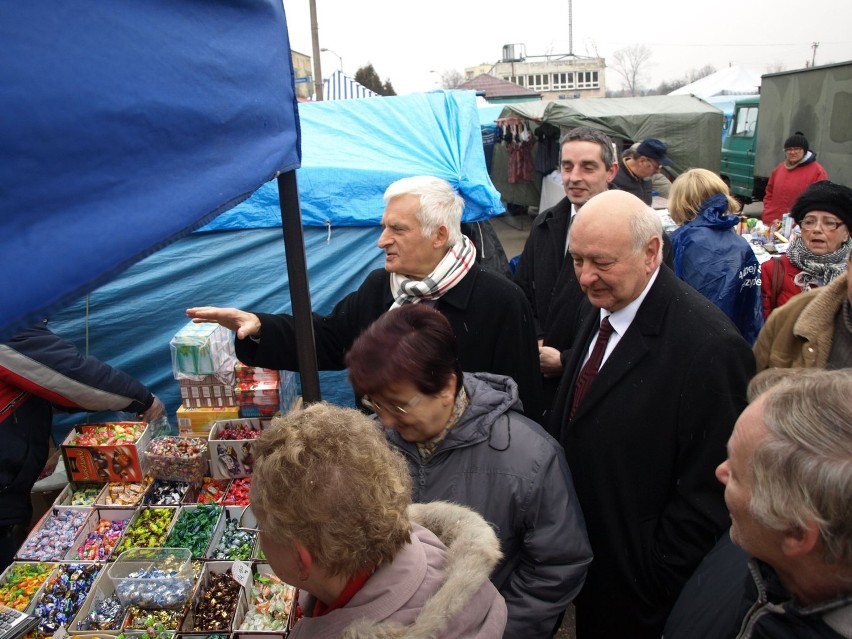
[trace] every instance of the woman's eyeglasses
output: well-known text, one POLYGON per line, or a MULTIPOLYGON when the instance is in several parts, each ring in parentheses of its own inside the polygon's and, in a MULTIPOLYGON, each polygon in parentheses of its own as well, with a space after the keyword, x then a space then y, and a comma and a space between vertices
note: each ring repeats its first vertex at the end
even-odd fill
POLYGON ((825 230, 831 231, 835 230, 844 224, 842 221, 829 219, 824 219, 813 217, 806 217, 800 222, 800 227, 805 230, 813 230, 819 225, 825 230))
POLYGON ((415 407, 422 398, 422 395, 418 394, 402 406, 391 404, 381 404, 369 398, 369 396, 362 396, 361 401, 362 405, 377 414, 400 414, 407 415, 411 409, 415 407))

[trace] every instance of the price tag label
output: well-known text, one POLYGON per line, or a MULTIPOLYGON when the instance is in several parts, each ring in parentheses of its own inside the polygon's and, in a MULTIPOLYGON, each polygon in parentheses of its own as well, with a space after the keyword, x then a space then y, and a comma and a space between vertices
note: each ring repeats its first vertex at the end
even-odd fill
POLYGON ((53 636, 56 639, 69 639, 69 635, 66 629, 65 625, 60 625, 54 633, 53 636))
POLYGON ((250 565, 243 561, 235 560, 232 569, 232 575, 235 581, 236 581, 247 589, 250 585, 252 580, 252 573, 250 565))

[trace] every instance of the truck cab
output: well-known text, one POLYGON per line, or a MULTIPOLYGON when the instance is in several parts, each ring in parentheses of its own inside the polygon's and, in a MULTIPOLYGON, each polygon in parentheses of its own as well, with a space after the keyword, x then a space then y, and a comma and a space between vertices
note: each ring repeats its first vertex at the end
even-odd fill
POLYGON ((745 204, 757 199, 762 199, 765 189, 765 183, 762 189, 755 189, 754 178, 755 152, 757 143, 758 115, 760 96, 756 95, 738 100, 735 104, 733 117, 722 147, 721 158, 721 177, 729 186, 732 195, 745 204))

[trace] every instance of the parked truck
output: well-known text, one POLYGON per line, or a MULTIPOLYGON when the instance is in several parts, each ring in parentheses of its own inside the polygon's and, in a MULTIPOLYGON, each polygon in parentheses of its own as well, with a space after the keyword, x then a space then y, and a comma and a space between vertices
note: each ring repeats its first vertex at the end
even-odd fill
POLYGON ((809 141, 810 149, 817 154, 817 160, 826 170, 832 181, 852 186, 852 61, 763 75, 759 96, 751 96, 737 100, 729 130, 722 147, 721 176, 729 185, 733 195, 745 203, 763 199, 769 177, 773 169, 784 159, 783 142, 796 131, 801 131, 809 141))

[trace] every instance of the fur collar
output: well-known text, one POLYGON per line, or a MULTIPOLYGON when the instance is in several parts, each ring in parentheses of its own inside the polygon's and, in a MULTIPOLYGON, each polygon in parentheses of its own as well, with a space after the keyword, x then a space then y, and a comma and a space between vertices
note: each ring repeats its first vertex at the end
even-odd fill
POLYGON ((502 557, 497 537, 493 530, 477 513, 465 507, 444 502, 433 502, 426 504, 412 504, 408 510, 411 520, 433 532, 448 548, 443 583, 440 588, 422 608, 414 624, 406 626, 394 623, 380 623, 361 621, 351 624, 342 635, 340 639, 428 639, 441 636, 453 619, 459 617, 489 577, 494 568, 502 557))

